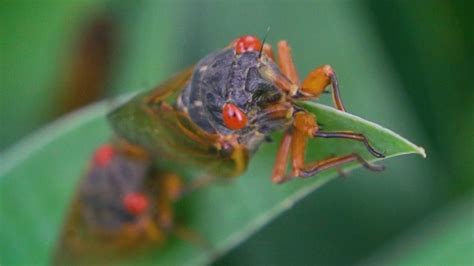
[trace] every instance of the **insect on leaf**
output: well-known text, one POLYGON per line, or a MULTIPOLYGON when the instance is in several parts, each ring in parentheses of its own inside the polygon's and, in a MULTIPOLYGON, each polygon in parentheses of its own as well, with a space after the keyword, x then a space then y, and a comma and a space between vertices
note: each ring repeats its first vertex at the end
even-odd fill
MULTIPOLYGON (((102 102, 65 117, 34 134, 1 155, 0 176, 0 236, 1 260, 2 264, 49 264, 62 226, 63 220, 78 181, 85 168, 87 160, 92 151, 112 135, 104 116, 111 107, 110 102, 102 102)), ((338 178, 339 174, 334 170, 327 171, 310 178, 293 181, 283 185, 272 184, 270 177, 280 134, 275 134, 273 143, 263 144, 251 161, 248 169, 244 175, 228 182, 213 184, 191 194, 177 204, 178 222, 198 233, 213 246, 214 253, 172 236, 164 248, 158 248, 131 260, 137 263, 169 264, 201 264, 215 259, 215 255, 222 255, 229 251, 302 198, 331 180, 338 178)), ((424 150, 389 130, 358 117, 320 104, 304 103, 306 109, 315 114, 325 130, 352 130, 365 134, 373 145, 385 154, 387 158, 405 154, 418 154, 425 156, 424 150)), ((347 140, 338 140, 318 139, 309 141, 307 160, 323 158, 328 156, 358 152, 368 160, 373 160, 361 143, 347 140)), ((342 171, 347 172, 359 166, 355 163, 342 167, 342 171)))

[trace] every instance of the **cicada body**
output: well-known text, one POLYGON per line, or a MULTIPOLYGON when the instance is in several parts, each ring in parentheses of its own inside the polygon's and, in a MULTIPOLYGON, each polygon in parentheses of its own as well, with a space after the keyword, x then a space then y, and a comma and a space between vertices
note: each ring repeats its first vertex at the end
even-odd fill
POLYGON ((103 262, 111 258, 132 253, 140 249, 164 244, 167 235, 174 227, 174 220, 173 203, 179 196, 182 184, 180 178, 172 173, 165 172, 153 166, 148 155, 138 148, 116 142, 99 147, 92 158, 85 175, 80 184, 69 213, 55 259, 56 264, 69 264, 73 262, 83 264, 103 262))
POLYGON ((276 63, 270 45, 264 45, 254 36, 243 36, 226 47, 203 58, 193 67, 185 71, 149 92, 137 96, 129 102, 113 111, 108 117, 117 136, 146 149, 153 157, 176 162, 186 169, 194 169, 219 177, 237 177, 245 171, 250 158, 262 143, 275 131, 285 131, 285 136, 282 141, 272 177, 272 182, 281 183, 300 176, 305 177, 313 175, 319 171, 352 161, 358 161, 370 169, 376 170, 380 167, 370 165, 356 154, 335 158, 322 162, 308 164, 304 162, 305 144, 308 138, 320 137, 325 138, 345 138, 363 142, 374 156, 380 157, 384 156, 372 147, 362 134, 351 132, 324 132, 319 129, 315 116, 298 105, 299 101, 318 99, 328 85, 332 84, 334 105, 343 112, 345 110, 339 95, 339 88, 335 73, 330 66, 326 65, 313 70, 304 81, 300 82, 291 57, 289 46, 284 41, 279 43, 279 64, 276 63), (293 170, 288 176, 285 169, 291 153, 293 170))
POLYGON ((101 163, 102 159, 92 159, 92 165, 81 185, 66 227, 62 243, 74 251, 81 251, 85 247, 95 249, 97 243, 116 251, 124 247, 145 245, 162 242, 170 231, 174 230, 173 209, 172 203, 197 187, 193 182, 201 176, 227 178, 239 176, 245 171, 252 156, 265 141, 277 130, 284 133, 279 147, 271 180, 275 183, 282 183, 300 177, 309 177, 329 168, 333 168, 352 161, 357 161, 370 170, 382 170, 381 166, 370 164, 355 153, 310 163, 304 161, 306 142, 312 138, 343 138, 362 142, 373 156, 380 157, 384 155, 374 149, 362 134, 348 131, 332 132, 320 130, 315 115, 306 111, 298 102, 317 99, 331 85, 334 104, 340 111, 346 111, 341 100, 336 76, 331 67, 327 65, 317 68, 309 74, 305 80, 300 81, 287 43, 283 41, 278 44, 278 63, 274 57, 271 47, 252 36, 243 36, 224 48, 208 55, 191 68, 187 69, 150 91, 139 94, 110 113, 108 118, 118 141, 114 146, 113 159, 103 159, 109 163, 101 163), (184 185, 179 178, 182 174, 191 176, 184 185), (290 161, 292 170, 287 174, 287 166, 290 161))

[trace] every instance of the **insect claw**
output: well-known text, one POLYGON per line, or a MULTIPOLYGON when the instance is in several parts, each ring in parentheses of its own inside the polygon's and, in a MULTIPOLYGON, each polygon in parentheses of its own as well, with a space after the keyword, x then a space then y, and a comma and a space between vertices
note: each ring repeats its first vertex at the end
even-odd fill
POLYGON ((369 143, 367 139, 364 139, 363 142, 367 149, 374 157, 379 158, 383 158, 386 156, 383 153, 379 152, 369 143))
POLYGON ((369 162, 362 159, 359 159, 359 162, 367 169, 372 170, 370 171, 380 172, 385 170, 385 166, 384 165, 374 164, 369 162))

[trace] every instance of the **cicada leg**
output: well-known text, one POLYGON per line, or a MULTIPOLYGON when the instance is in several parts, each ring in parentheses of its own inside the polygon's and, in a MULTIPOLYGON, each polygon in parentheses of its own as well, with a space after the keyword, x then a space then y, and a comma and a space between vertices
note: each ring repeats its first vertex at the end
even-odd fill
MULTIPOLYGON (((338 156, 319 161, 305 165, 303 165, 302 169, 297 172, 297 176, 304 177, 309 177, 315 175, 320 172, 324 170, 332 168, 336 168, 344 164, 355 161, 359 162, 363 166, 368 169, 372 171, 381 171, 385 168, 381 165, 371 164, 364 159, 358 154, 354 153, 348 155, 342 156, 338 156)), ((297 177, 294 174, 293 177, 297 177)))
POLYGON ((150 181, 148 187, 152 194, 157 196, 153 199, 155 202, 156 221, 160 228, 168 232, 174 232, 176 228, 175 221, 174 204, 189 193, 208 183, 196 184, 192 181, 189 185, 185 184, 181 176, 171 172, 162 172, 158 171, 150 181), (156 182, 153 180, 159 180, 156 182))
POLYGON ((341 98, 338 80, 334 71, 330 65, 323 65, 310 72, 301 85, 296 68, 292 58, 291 49, 287 41, 279 41, 278 46, 279 65, 283 74, 294 83, 301 87, 298 95, 305 97, 317 98, 324 92, 326 87, 331 84, 332 86, 332 96, 335 107, 341 111, 345 111, 345 108, 341 98))
POLYGON ((291 145, 292 137, 290 132, 286 132, 284 136, 281 141, 277 154, 276 158, 271 179, 273 183, 282 183, 285 178, 286 174, 287 166, 290 153, 291 149, 291 145))
POLYGON ((159 175, 160 180, 158 188, 160 190, 156 199, 157 203, 157 219, 159 226, 169 233, 173 234, 182 240, 202 248, 210 253, 214 253, 209 242, 197 232, 185 226, 175 223, 174 212, 174 203, 189 193, 199 188, 208 184, 212 179, 207 176, 198 179, 197 183, 193 182, 188 185, 184 184, 181 177, 173 173, 163 173, 159 175))
POLYGON ((373 146, 369 143, 366 137, 362 134, 349 131, 322 131, 318 130, 314 135, 314 137, 327 138, 337 138, 353 140, 362 142, 366 147, 367 149, 374 157, 379 158, 385 158, 384 154, 375 150, 373 146))
POLYGON ((323 160, 310 163, 305 163, 304 158, 308 139, 316 137, 329 138, 340 138, 359 141, 363 143, 371 154, 378 158, 383 157, 383 154, 375 150, 370 144, 365 136, 359 133, 344 131, 346 132, 325 132, 319 131, 315 116, 306 112, 299 112, 295 114, 293 128, 284 137, 280 146, 272 177, 273 183, 282 183, 297 177, 308 177, 316 174, 324 170, 332 168, 337 168, 344 164, 355 161, 359 162, 366 168, 373 171, 380 171, 385 168, 380 165, 375 165, 370 163, 365 160, 358 154, 354 153, 343 156, 336 156, 323 160), (286 175, 286 169, 288 154, 291 154, 292 170, 291 175, 286 175))
POLYGON ((339 110, 345 112, 345 108, 341 98, 340 93, 339 84, 335 73, 333 69, 330 65, 323 65, 310 72, 303 82, 301 89, 302 95, 308 95, 312 97, 317 97, 324 92, 326 87, 331 83, 332 89, 332 95, 334 106, 339 110))
POLYGON ((265 54, 274 61, 275 61, 273 50, 271 45, 267 43, 264 43, 263 48, 263 53, 265 54))
POLYGON ((278 42, 278 62, 280 69, 282 72, 290 81, 299 86, 300 82, 297 70, 292 58, 291 49, 287 41, 283 40, 278 42))

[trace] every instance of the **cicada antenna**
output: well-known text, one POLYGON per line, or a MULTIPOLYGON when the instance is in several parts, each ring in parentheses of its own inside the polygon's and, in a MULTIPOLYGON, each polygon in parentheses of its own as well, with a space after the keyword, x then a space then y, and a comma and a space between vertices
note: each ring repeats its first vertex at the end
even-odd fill
POLYGON ((262 40, 262 45, 261 45, 258 58, 260 59, 262 55, 264 45, 267 37, 271 28, 272 27, 268 26, 265 34, 262 40))

